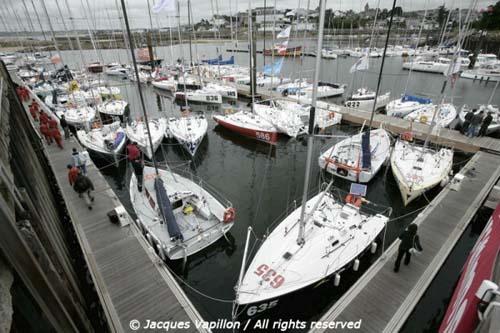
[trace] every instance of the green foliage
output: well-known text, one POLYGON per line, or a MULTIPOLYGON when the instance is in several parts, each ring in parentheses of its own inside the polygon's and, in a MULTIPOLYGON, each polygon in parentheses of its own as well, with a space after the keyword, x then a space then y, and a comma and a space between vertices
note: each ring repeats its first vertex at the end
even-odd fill
POLYGON ((499 30, 500 28, 500 1, 498 1, 495 5, 489 6, 487 10, 482 13, 482 16, 480 20, 477 24, 476 26, 478 29, 493 30, 499 30))
POLYGON ((438 22, 440 27, 442 27, 445 23, 449 12, 445 7, 444 5, 440 5, 442 6, 438 7, 437 22, 438 22))

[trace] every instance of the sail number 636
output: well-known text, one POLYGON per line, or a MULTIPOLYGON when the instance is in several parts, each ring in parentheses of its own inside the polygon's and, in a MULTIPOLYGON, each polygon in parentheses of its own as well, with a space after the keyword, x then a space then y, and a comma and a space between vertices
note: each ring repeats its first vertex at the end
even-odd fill
POLYGON ((269 266, 265 264, 260 264, 254 272, 256 275, 261 276, 262 280, 267 282, 274 288, 278 288, 284 283, 285 279, 283 276, 277 274, 277 272, 269 267, 269 266))

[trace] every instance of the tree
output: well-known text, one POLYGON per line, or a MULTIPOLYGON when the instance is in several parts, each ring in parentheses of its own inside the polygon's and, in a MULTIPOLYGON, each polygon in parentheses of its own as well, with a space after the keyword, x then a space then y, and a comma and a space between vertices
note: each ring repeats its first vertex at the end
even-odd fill
POLYGON ((447 10, 446 9, 444 5, 440 5, 442 6, 438 7, 437 21, 438 21, 440 27, 442 27, 444 25, 448 15, 449 11, 447 10))
MULTIPOLYGON (((403 10, 401 6, 396 6, 394 9, 394 16, 402 16, 403 14, 403 10)), ((393 10, 389 11, 389 15, 390 15, 392 11, 393 10)))
POLYGON ((500 1, 498 1, 495 5, 491 5, 483 12, 480 20, 478 23, 477 27, 480 29, 491 30, 500 29, 500 1))

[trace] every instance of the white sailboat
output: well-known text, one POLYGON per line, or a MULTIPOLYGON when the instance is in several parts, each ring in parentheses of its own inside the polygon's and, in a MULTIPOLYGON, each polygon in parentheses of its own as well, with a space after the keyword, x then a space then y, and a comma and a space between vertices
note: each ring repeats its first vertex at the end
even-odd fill
POLYGON ((56 115, 60 118, 64 114, 66 120, 69 125, 77 127, 88 127, 89 125, 94 119, 96 115, 96 111, 94 107, 88 106, 81 106, 83 107, 69 108, 56 108, 55 111, 56 115))
POLYGON ((133 142, 137 142, 138 146, 145 155, 150 159, 152 159, 154 154, 160 145, 164 137, 167 126, 165 118, 149 120, 149 126, 152 143, 153 147, 149 144, 147 128, 143 120, 134 121, 126 125, 126 133, 128 138, 133 142))
POLYGON ((432 101, 432 99, 415 96, 404 94, 401 98, 391 101, 386 105, 386 111, 387 115, 395 117, 404 117, 409 114, 421 108, 429 105, 432 101))
POLYGON ((177 81, 172 78, 168 78, 166 79, 161 79, 153 80, 151 83, 153 86, 159 89, 169 91, 174 93, 177 89, 177 81))
POLYGON ((457 116, 457 111, 454 105, 446 103, 448 104, 442 104, 439 106, 433 104, 429 104, 425 106, 418 109, 404 117, 404 119, 421 122, 430 125, 433 118, 433 114, 437 108, 439 109, 434 120, 437 126, 442 127, 448 127, 453 121, 457 116))
POLYGON ((177 118, 170 118, 168 121, 168 125, 166 133, 167 137, 172 137, 176 139, 191 156, 195 155, 200 144, 207 133, 208 123, 204 115, 201 114, 197 115, 193 115, 177 118))
POLYGON ((291 110, 284 109, 277 106, 271 101, 271 105, 257 104, 254 105, 254 111, 257 115, 266 120, 276 127, 279 131, 289 136, 294 138, 301 134, 304 134, 306 130, 304 123, 301 119, 300 114, 291 110))
POLYGON ((397 140, 391 155, 391 168, 401 193, 402 199, 405 206, 428 190, 440 184, 450 173, 453 161, 453 153, 452 149, 442 148, 438 150, 415 145, 402 140, 397 140))
POLYGON ((367 132, 354 135, 337 143, 322 153, 318 160, 320 168, 336 176, 347 179, 353 182, 366 183, 370 181, 380 169, 389 159, 391 142, 387 133, 384 129, 370 130, 370 137, 367 141, 367 132))
POLYGON ((121 126, 119 120, 110 124, 106 124, 99 127, 92 128, 90 131, 78 130, 76 134, 80 143, 89 150, 93 151, 105 157, 111 157, 115 160, 119 160, 118 156, 123 152, 127 138, 124 130, 121 126))
MULTIPOLYGON (((365 111, 372 111, 373 105, 375 102, 375 92, 364 88, 360 88, 345 102, 345 106, 351 108, 357 109, 365 111)), ((378 96, 377 99, 375 109, 380 109, 385 107, 389 103, 390 97, 390 92, 386 93, 378 96)))
POLYGON ((209 83, 204 86, 204 90, 210 92, 216 93, 221 95, 222 98, 224 98, 232 100, 237 100, 238 95, 237 93, 237 89, 233 87, 225 85, 213 83, 209 83))
POLYGON ((212 244, 225 235, 234 226, 234 210, 228 201, 224 205, 209 191, 191 180, 169 171, 158 169, 158 176, 154 168, 146 166, 144 170, 142 191, 138 192, 136 176, 132 175, 129 189, 132 205, 138 217, 141 229, 148 239, 157 249, 161 258, 173 260, 183 259, 200 251, 212 244))
POLYGON ((177 91, 175 94, 175 99, 186 100, 190 102, 194 102, 212 104, 222 104, 222 95, 217 92, 211 90, 207 90, 204 88, 192 91, 177 91))
POLYGON ((105 114, 112 116, 123 116, 128 105, 127 101, 121 100, 110 100, 98 105, 97 108, 100 113, 105 114))

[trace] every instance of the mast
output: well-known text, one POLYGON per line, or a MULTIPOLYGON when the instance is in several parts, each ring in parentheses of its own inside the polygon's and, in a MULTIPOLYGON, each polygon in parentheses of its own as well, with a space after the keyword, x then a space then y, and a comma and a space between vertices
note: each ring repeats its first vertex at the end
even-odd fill
POLYGON ((72 29, 76 37, 77 46, 78 48, 82 63, 83 66, 86 67, 86 63, 85 58, 83 55, 83 53, 79 35, 76 29, 74 22, 74 18, 71 11, 68 1, 69 0, 65 0, 65 3, 69 16, 72 29))
POLYGON ((58 55, 60 59, 62 64, 64 65, 64 63, 61 55, 60 50, 58 46, 55 34, 53 28, 48 12, 44 1, 41 1, 42 6, 46 16, 54 43, 55 48, 58 55))
POLYGON ((135 56, 134 49, 134 43, 131 34, 127 13, 125 5, 125 0, 120 0, 122 8, 126 29, 130 47, 131 56, 133 63, 140 100, 145 123, 146 126, 148 139, 152 153, 152 158, 155 170, 156 175, 159 175, 157 162, 154 155, 153 146, 150 129, 148 117, 146 110, 144 98, 140 81, 137 63, 135 56))
MULTIPOLYGON (((297 241, 297 245, 303 245, 305 242, 305 212, 307 201, 307 194, 309 186, 309 181, 311 170, 312 153, 314 136, 315 116, 315 112, 316 104, 321 61, 321 56, 317 56, 316 58, 312 97, 312 105, 310 110, 308 134, 307 155, 304 185, 300 217, 299 230, 297 241)), ((317 46, 316 50, 322 50, 323 35, 324 27, 325 5, 326 0, 320 0, 319 8, 320 8, 319 26, 317 46)))
POLYGON ((188 0, 187 4, 188 6, 188 27, 189 47, 190 65, 191 66, 193 66, 192 47, 192 43, 191 30, 192 29, 191 24, 191 14, 190 16, 191 8, 191 0, 188 0))
MULTIPOLYGON (((388 27, 384 49, 382 57, 382 60, 379 73, 373 106, 370 118, 369 125, 368 133, 370 132, 372 125, 373 120, 376 109, 376 106, 382 79, 382 75, 385 62, 387 48, 388 46, 389 38, 393 20, 395 6, 397 0, 393 0, 393 2, 390 19, 388 27)), ((368 138, 369 138, 369 134, 368 134, 368 138)))
MULTIPOLYGON (((68 29, 65 22, 64 17, 61 10, 58 0, 55 0, 55 1, 59 15, 60 15, 63 27, 65 31, 65 35, 68 41, 69 46, 71 50, 74 50, 74 47, 71 38, 70 38, 68 29)), ((24 0, 23 1, 24 3, 24 0)))
POLYGON ((248 17, 248 33, 250 53, 250 61, 249 68, 250 80, 251 102, 251 110, 254 114, 254 100, 256 92, 256 88, 255 61, 254 52, 255 54, 255 48, 253 32, 253 12, 251 8, 251 4, 249 0, 248 17))

